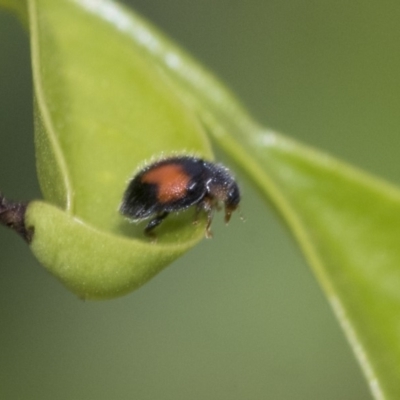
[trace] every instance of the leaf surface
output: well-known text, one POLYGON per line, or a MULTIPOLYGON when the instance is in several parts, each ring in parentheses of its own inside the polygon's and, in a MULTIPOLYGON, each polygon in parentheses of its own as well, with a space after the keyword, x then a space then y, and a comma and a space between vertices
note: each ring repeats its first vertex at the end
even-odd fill
POLYGON ((138 52, 136 46, 116 27, 88 12, 75 1, 29 0, 29 11, 35 98, 35 138, 39 179, 46 203, 31 203, 27 216, 28 224, 36 230, 31 248, 39 260, 77 294, 86 298, 103 298, 116 296, 137 287, 201 239, 205 225, 192 226, 192 215, 171 217, 161 229, 157 244, 152 243, 141 234, 143 226, 139 228, 126 221, 117 211, 128 180, 139 167, 157 157, 176 153, 195 154, 207 158, 211 158, 211 151, 202 126, 192 111, 174 91, 170 83, 156 67, 138 52))
POLYGON ((124 30, 141 49, 145 55, 165 71, 182 95, 199 115, 214 141, 232 157, 259 189, 267 201, 272 203, 287 224, 311 265, 347 336, 368 380, 372 392, 377 399, 400 399, 400 192, 398 188, 360 171, 323 153, 300 144, 257 124, 224 86, 194 60, 142 18, 113 3, 104 0, 101 7, 93 7, 92 1, 83 1, 82 5, 104 19, 108 9, 113 7, 114 12, 108 20, 115 25, 119 15, 124 15, 124 30))
MULTIPOLYGON (((185 149, 209 156, 209 149, 195 115, 200 119, 212 137, 237 163, 278 211, 294 235, 314 270, 358 358, 376 398, 400 399, 400 249, 400 190, 320 152, 306 147, 258 125, 226 89, 210 74, 143 19, 115 3, 104 0, 59 1, 55 7, 50 0, 30 1, 34 61, 36 93, 38 108, 38 151, 42 158, 51 160, 50 165, 58 164, 56 169, 49 169, 46 163, 40 166, 42 187, 53 204, 32 203, 28 217, 42 241, 33 242, 33 250, 46 265, 61 265, 56 272, 78 292, 94 297, 115 295, 119 290, 126 291, 141 283, 161 268, 154 260, 172 259, 199 238, 201 232, 179 226, 179 239, 187 235, 183 245, 172 245, 173 233, 165 234, 165 245, 149 247, 147 243, 126 238, 115 212, 123 186, 133 167, 109 157, 117 146, 119 156, 125 160, 131 155, 136 164, 158 152, 185 149), (175 120, 162 126, 191 133, 185 137, 168 135, 155 146, 150 139, 155 131, 158 139, 169 129, 146 128, 147 122, 140 123, 142 114, 138 112, 133 122, 127 109, 133 112, 129 95, 121 94, 125 86, 141 93, 160 92, 166 103, 184 103, 189 109, 175 126, 175 120), (123 289, 109 290, 110 271, 119 271, 110 264, 104 268, 95 285, 90 287, 94 274, 87 272, 109 254, 119 261, 118 245, 149 255, 140 259, 149 266, 123 289), (70 236, 71 243, 65 245, 85 255, 84 268, 70 273, 75 261, 70 252, 63 252, 63 239, 70 236), (139 131, 131 126, 142 127, 136 141, 118 148, 118 141, 108 139, 121 133, 133 135, 139 131), (138 74, 133 79, 120 62, 111 62, 118 47, 138 74), (99 126, 106 148, 93 149, 94 161, 85 162, 90 145, 97 144, 99 126), (82 93, 84 101, 79 102, 68 82, 78 82, 76 93, 82 93), (77 61, 81 58, 90 67, 82 76, 77 61), (93 48, 100 52, 106 51, 106 58, 88 57, 93 48), (60 253, 47 251, 46 242, 59 249, 60 253), (119 85, 113 86, 117 75, 123 77, 119 85), (151 86, 157 75, 163 83, 151 86), (93 92, 100 96, 91 103, 93 92), (115 67, 119 73, 106 74, 115 67), (43 110, 48 110, 51 126, 43 110), (92 257, 102 246, 99 257, 92 257), (59 137, 54 132, 69 132, 59 137), (98 74, 87 73, 98 68, 98 74), (59 181, 59 186, 53 187, 53 181, 59 181), (57 239, 58 227, 63 227, 57 239), (55 206, 66 208, 66 213, 55 206), (73 144, 80 143, 75 151, 73 144), (112 128, 117 121, 118 129, 112 128), (96 200, 105 206, 96 205, 96 200)), ((151 109, 152 99, 144 97, 143 111, 151 109)), ((120 265, 132 263, 121 252, 120 265)), ((130 277, 129 267, 120 269, 130 277)))

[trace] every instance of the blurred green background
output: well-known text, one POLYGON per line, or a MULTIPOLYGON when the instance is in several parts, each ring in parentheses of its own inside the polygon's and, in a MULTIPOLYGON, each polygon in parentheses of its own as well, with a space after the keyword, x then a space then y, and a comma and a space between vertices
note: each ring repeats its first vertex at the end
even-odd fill
MULTIPOLYGON (((248 221, 242 223, 236 215, 228 228, 223 227, 221 214, 214 221, 214 240, 206 240, 138 291, 122 298, 106 302, 83 302, 70 293, 37 263, 22 240, 0 227, 0 358, 0 399, 170 400, 317 399, 371 399, 365 381, 351 351, 315 279, 281 221, 239 174, 243 195, 242 211, 248 221)), ((188 1, 136 0, 128 2, 185 47, 230 86, 258 120, 301 141, 311 144, 389 180, 399 183, 398 163, 400 86, 400 4, 396 1, 324 1, 218 0, 188 1)), ((13 199, 40 198, 35 172, 32 133, 32 96, 28 37, 14 17, 0 10, 0 190, 13 199)))

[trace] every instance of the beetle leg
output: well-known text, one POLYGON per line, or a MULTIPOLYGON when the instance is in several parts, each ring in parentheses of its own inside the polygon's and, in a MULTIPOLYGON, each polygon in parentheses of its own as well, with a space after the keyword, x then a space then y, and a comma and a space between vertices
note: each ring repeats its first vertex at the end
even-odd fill
POLYGON ((199 212, 203 210, 207 215, 207 221, 205 233, 205 237, 208 238, 212 238, 213 236, 212 232, 210 228, 212 222, 215 206, 215 204, 213 200, 207 197, 205 197, 202 201, 202 202, 197 205, 196 210, 195 222, 197 222, 197 220, 199 212))
POLYGON ((166 212, 166 211, 158 215, 150 221, 147 225, 144 230, 145 235, 146 235, 153 238, 157 237, 153 231, 157 226, 161 224, 161 223, 169 214, 169 212, 166 212))
POLYGON ((205 234, 205 237, 208 239, 213 237, 213 234, 210 227, 211 227, 211 225, 213 217, 213 208, 211 208, 211 209, 207 211, 207 222, 205 234))

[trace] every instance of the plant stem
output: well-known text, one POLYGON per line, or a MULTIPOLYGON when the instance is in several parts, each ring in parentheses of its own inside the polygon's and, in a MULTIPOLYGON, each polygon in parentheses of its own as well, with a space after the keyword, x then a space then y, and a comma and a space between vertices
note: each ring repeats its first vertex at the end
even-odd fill
POLYGON ((31 242, 33 234, 33 230, 26 227, 25 222, 25 215, 27 207, 27 203, 16 202, 8 200, 0 193, 0 223, 12 229, 22 237, 27 243, 31 242))

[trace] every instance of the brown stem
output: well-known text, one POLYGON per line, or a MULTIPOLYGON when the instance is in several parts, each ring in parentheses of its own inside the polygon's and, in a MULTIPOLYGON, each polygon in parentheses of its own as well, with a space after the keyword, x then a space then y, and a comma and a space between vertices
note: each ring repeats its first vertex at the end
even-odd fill
POLYGON ((27 203, 16 202, 8 200, 0 193, 0 223, 7 226, 12 229, 22 237, 26 242, 30 243, 32 239, 33 234, 33 230, 26 227, 25 222, 25 216, 27 205, 27 203))

